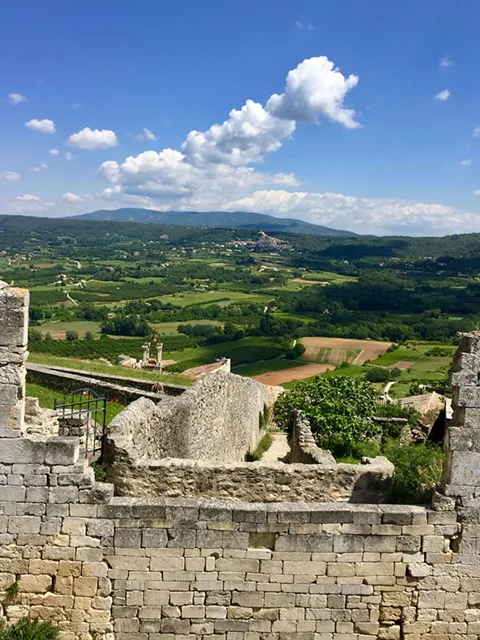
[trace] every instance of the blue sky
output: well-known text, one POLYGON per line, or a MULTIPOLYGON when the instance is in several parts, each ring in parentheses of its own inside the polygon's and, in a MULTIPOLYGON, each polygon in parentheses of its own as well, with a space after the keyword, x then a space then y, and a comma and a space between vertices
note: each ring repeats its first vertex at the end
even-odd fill
POLYGON ((480 5, 476 0, 405 0, 399 4, 382 0, 244 0, 240 3, 210 0, 0 0, 0 212, 58 216, 132 205, 167 210, 247 210, 302 219, 362 233, 432 235, 480 230, 480 40, 478 36, 480 5))

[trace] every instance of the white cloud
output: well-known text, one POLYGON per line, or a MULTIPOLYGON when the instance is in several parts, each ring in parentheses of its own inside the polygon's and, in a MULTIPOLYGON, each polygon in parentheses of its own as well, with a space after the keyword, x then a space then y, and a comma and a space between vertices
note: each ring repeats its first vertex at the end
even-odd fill
POLYGON ((297 20, 294 24, 298 29, 304 29, 309 31, 313 31, 314 30, 314 26, 309 22, 302 22, 297 20))
POLYGON ((77 103, 72 104, 72 109, 77 109, 81 108, 82 105, 81 104, 77 102, 77 103))
POLYGON ((27 98, 23 95, 19 93, 9 93, 8 96, 10 103, 14 106, 15 106, 27 100, 27 98))
POLYGON ((25 195, 15 197, 17 198, 15 199, 19 201, 29 202, 31 201, 40 202, 40 198, 36 196, 29 194, 23 194, 25 195))
POLYGON ((442 57, 439 62, 439 66, 443 68, 447 68, 453 65, 454 63, 454 61, 447 55, 443 57, 442 57))
POLYGON ((8 210, 11 214, 42 215, 49 214, 54 212, 55 203, 53 202, 43 200, 37 196, 28 193, 26 194, 17 196, 13 199, 7 200, 0 198, 0 204, 3 210, 8 210))
POLYGON ((476 126, 473 131, 473 137, 480 137, 480 125, 478 126, 476 126))
POLYGON ((293 216, 313 223, 341 229, 348 229, 363 234, 369 233, 377 235, 391 234, 396 235, 443 235, 449 233, 457 233, 459 229, 468 229, 472 231, 480 231, 480 215, 437 204, 402 200, 367 198, 360 198, 334 193, 289 192, 282 190, 261 190, 239 200, 235 200, 227 204, 226 208, 233 211, 244 210, 260 212, 280 216, 293 216))
POLYGON ((69 192, 62 194, 62 200, 72 203, 81 203, 85 200, 82 196, 69 192))
POLYGON ((434 100, 441 101, 447 101, 450 96, 451 95, 449 90, 447 89, 444 90, 438 93, 434 96, 434 100))
POLYGON ((48 166, 46 163, 42 163, 39 165, 31 168, 30 171, 37 173, 38 173, 42 172, 48 168, 48 166))
POLYGON ((136 136, 136 139, 140 141, 152 141, 156 140, 156 137, 154 133, 147 128, 143 128, 143 133, 136 136))
POLYGON ((229 114, 229 118, 220 125, 216 124, 212 126, 205 132, 191 131, 182 147, 187 158, 195 165, 206 163, 227 163, 233 165, 243 165, 262 161, 265 155, 280 148, 282 144, 281 139, 292 134, 295 129, 295 123, 290 121, 282 120, 271 115, 258 103, 248 99, 245 105, 239 110, 232 109, 229 114))
POLYGON ((5 171, 1 173, 0 174, 0 179, 6 180, 13 181, 19 180, 21 176, 17 173, 12 171, 5 171))
POLYGON ((55 125, 53 121, 48 119, 44 119, 40 120, 36 119, 33 119, 26 123, 26 125, 29 129, 42 132, 48 134, 52 134, 56 133, 55 125))
POLYGON ((59 154, 59 150, 57 149, 50 149, 49 152, 50 155, 54 156, 58 156, 59 154))
POLYGON ((460 163, 461 166, 467 166, 471 165, 472 161, 473 160, 469 158, 462 161, 460 163))
POLYGON ((82 130, 70 136, 67 141, 69 145, 80 149, 89 150, 101 150, 117 146, 117 138, 115 133, 110 130, 92 130, 87 127, 82 130))
POLYGON ((269 113, 282 119, 300 122, 317 122, 319 117, 323 116, 333 121, 339 122, 348 128, 356 128, 361 125, 355 121, 355 110, 344 108, 344 101, 348 92, 358 84, 359 78, 352 74, 346 79, 333 62, 324 56, 306 59, 287 74, 285 92, 281 95, 273 94, 267 102, 266 108, 269 113))
POLYGON ((76 159, 78 157, 76 156, 70 152, 67 151, 65 154, 65 158, 67 161, 71 161, 76 159))

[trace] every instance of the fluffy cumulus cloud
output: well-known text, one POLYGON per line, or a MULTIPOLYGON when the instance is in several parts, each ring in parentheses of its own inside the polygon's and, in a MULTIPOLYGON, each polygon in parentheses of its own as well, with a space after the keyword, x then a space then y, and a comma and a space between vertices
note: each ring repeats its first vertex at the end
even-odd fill
POLYGON ((137 135, 136 139, 140 141, 152 141, 156 140, 156 136, 155 135, 152 131, 147 128, 143 128, 143 132, 142 133, 137 135))
POLYGON ((81 196, 70 192, 67 192, 62 195, 62 200, 66 202, 77 204, 85 202, 84 201, 84 197, 81 196))
POLYGON ((479 125, 475 127, 473 131, 473 137, 480 137, 480 125, 479 125))
POLYGON ((361 125, 355 120, 355 111, 344 107, 345 99, 349 91, 358 85, 359 78, 353 74, 345 78, 333 62, 323 55, 305 60, 288 73, 285 91, 281 95, 273 94, 268 101, 266 106, 269 113, 283 119, 300 122, 315 122, 322 116, 342 124, 348 128, 356 128, 361 125))
POLYGON ((15 106, 27 100, 27 98, 23 95, 19 93, 8 93, 8 98, 10 102, 13 106, 15 106))
POLYGON ((85 150, 101 150, 117 146, 117 138, 115 132, 108 130, 92 130, 87 127, 82 130, 70 136, 67 141, 67 144, 74 147, 85 150))
POLYGON ((445 101, 449 99, 450 95, 451 95, 449 90, 447 89, 444 90, 438 93, 434 96, 434 99, 438 101, 445 101))
POLYGON ((0 179, 4 180, 13 181, 19 180, 21 176, 17 173, 12 171, 5 171, 0 173, 0 179))
POLYGON ((59 150, 57 149, 50 149, 49 152, 50 155, 54 156, 58 156, 59 154, 59 150))
POLYGON ((467 166, 471 165, 472 161, 472 159, 471 158, 461 161, 460 164, 462 166, 467 166))
POLYGON ((239 110, 233 109, 230 113, 228 119, 221 124, 215 124, 205 132, 191 131, 183 145, 183 151, 192 164, 197 165, 208 163, 225 163, 231 165, 242 165, 261 162, 267 154, 277 150, 282 146, 282 139, 292 134, 295 129, 295 122, 274 117, 259 104, 251 100, 247 100, 245 105, 239 110))
POLYGON ((65 154, 65 158, 67 161, 71 161, 76 159, 77 156, 76 156, 70 152, 66 152, 65 154))
POLYGON ((52 134, 56 133, 56 129, 55 125, 53 121, 48 119, 44 119, 40 120, 36 119, 33 119, 24 124, 26 125, 29 129, 47 134, 52 134))

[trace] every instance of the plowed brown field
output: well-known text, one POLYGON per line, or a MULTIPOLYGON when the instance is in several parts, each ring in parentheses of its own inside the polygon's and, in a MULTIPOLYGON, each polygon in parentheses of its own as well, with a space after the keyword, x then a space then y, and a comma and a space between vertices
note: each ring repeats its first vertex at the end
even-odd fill
POLYGON ((313 362, 326 362, 334 364, 339 364, 344 361, 354 364, 359 365, 363 364, 367 361, 373 360, 384 354, 392 344, 391 342, 384 342, 365 340, 346 339, 327 337, 307 337, 300 339, 306 349, 301 359, 313 362))
POLYGON ((278 385, 295 380, 302 380, 335 368, 335 366, 330 364, 321 364, 311 363, 309 364, 272 372, 252 376, 253 379, 267 385, 278 385))

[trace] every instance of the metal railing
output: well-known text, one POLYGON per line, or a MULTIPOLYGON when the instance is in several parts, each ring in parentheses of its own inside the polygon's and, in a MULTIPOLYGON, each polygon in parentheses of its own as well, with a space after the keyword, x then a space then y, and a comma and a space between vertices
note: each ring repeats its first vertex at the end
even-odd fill
POLYGON ((107 400, 105 396, 100 396, 93 390, 89 388, 82 388, 63 395, 63 400, 54 400, 54 408, 58 415, 60 426, 59 435, 80 437, 81 446, 88 460, 102 462, 103 448, 106 430, 106 408, 107 400))

